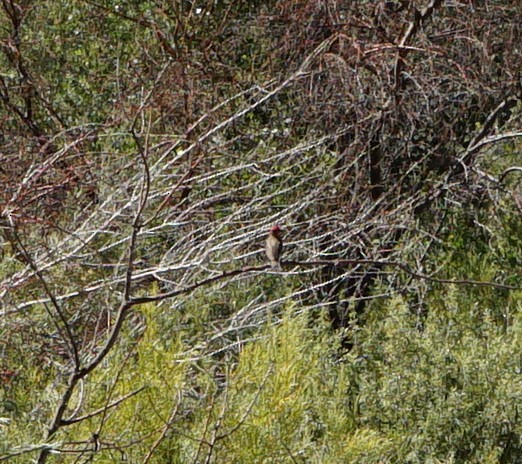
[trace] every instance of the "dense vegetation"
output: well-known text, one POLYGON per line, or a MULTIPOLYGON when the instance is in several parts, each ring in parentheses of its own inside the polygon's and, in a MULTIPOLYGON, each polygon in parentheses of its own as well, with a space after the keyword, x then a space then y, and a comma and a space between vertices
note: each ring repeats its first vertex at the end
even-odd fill
POLYGON ((521 182, 522 6, 518 0, 457 1, 226 0, 218 1, 2 0, 0 22, 0 461, 51 463, 518 463, 522 458, 522 202, 521 182), (283 272, 269 268, 262 244, 270 225, 284 226, 283 272))

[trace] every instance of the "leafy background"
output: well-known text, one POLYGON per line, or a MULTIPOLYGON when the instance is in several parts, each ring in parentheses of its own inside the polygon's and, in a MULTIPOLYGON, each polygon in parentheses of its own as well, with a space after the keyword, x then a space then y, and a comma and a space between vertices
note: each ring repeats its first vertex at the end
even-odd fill
POLYGON ((521 393, 520 314, 522 303, 522 194, 520 189, 521 7, 516 0, 483 2, 401 1, 350 2, 336 1, 78 1, 4 0, 0 16, 0 299, 0 462, 316 463, 517 463, 522 452, 519 406, 521 393), (262 243, 269 227, 277 222, 285 228, 284 272, 270 272, 262 243))

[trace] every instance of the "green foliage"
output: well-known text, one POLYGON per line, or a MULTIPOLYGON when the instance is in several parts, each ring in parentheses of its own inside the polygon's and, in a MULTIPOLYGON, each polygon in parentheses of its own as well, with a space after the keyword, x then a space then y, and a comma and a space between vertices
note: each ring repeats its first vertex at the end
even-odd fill
MULTIPOLYGON (((104 441, 134 444, 123 451, 123 455, 131 462, 135 462, 143 458, 151 447, 172 414, 180 405, 181 395, 186 383, 187 365, 177 362, 179 353, 183 347, 183 343, 176 334, 167 339, 160 334, 157 319, 158 308, 152 304, 142 306, 138 312, 130 317, 128 327, 118 346, 104 364, 102 368, 95 371, 84 391, 84 402, 90 408, 81 411, 81 415, 88 413, 124 399, 122 402, 72 427, 68 432, 74 436, 83 437, 87 442, 94 432, 100 434, 104 441)), ((108 446, 96 456, 96 462, 114 462, 122 457, 121 453, 108 446)))
MULTIPOLYGON (((522 348, 522 292, 518 291, 465 285, 431 284, 424 298, 422 311, 413 310, 415 302, 399 296, 387 302, 372 303, 363 324, 353 331, 354 348, 348 357, 358 379, 356 407, 359 425, 378 430, 390 439, 400 443, 397 462, 421 463, 428 462, 495 462, 512 463, 522 450, 520 443, 522 424, 519 417, 519 405, 522 398, 522 359, 519 354, 522 348)), ((520 263, 506 249, 520 256, 522 242, 510 239, 521 226, 520 218, 506 212, 488 217, 487 211, 481 211, 481 221, 490 234, 477 234, 468 221, 466 213, 454 213, 455 223, 446 245, 431 257, 430 263, 444 263, 445 278, 487 281, 501 280, 520 285, 520 263)))
POLYGON ((444 299, 439 292, 430 302, 428 315, 420 330, 417 316, 412 314, 405 301, 399 298, 387 304, 373 306, 371 320, 357 334, 355 351, 349 355, 356 362, 360 393, 357 406, 360 424, 373 427, 402 442, 399 462, 425 462, 438 459, 444 462, 483 462, 483 456, 499 455, 507 450, 507 438, 511 433, 518 437, 522 430, 518 415, 518 405, 522 399, 522 364, 518 354, 522 347, 521 317, 522 301, 518 300, 513 324, 506 330, 487 315, 489 309, 477 301, 475 305, 463 304, 460 298, 460 287, 445 291, 444 299))
MULTIPOLYGON (((215 445, 212 450, 215 461, 251 463, 307 461, 320 463, 327 462, 379 462, 393 450, 392 442, 374 430, 366 428, 355 430, 353 414, 347 404, 344 393, 349 388, 350 380, 348 369, 335 361, 338 348, 337 337, 329 332, 326 323, 311 329, 307 314, 295 314, 295 308, 288 308, 280 325, 274 327, 268 326, 259 341, 250 344, 242 351, 238 365, 228 376, 228 386, 210 411, 214 427, 209 427, 207 442, 214 436, 215 445)), ((204 417, 200 429, 207 422, 204 417)))

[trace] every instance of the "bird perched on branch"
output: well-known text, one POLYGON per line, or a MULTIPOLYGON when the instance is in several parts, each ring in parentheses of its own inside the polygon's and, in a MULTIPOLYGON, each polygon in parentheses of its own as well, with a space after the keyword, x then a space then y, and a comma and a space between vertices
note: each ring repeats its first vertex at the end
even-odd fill
POLYGON ((280 258, 282 251, 283 244, 281 236, 282 231, 279 225, 276 225, 271 228, 267 239, 266 240, 266 254, 270 262, 273 269, 282 270, 280 262, 280 258))

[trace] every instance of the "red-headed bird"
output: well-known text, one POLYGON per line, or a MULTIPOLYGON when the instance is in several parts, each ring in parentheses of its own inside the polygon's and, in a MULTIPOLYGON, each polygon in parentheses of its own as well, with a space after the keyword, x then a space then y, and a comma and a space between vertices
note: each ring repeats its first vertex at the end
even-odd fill
POLYGON ((280 262, 281 252, 282 254, 283 242, 281 236, 281 230, 280 226, 276 225, 271 228, 267 239, 266 240, 266 254, 268 258, 273 269, 282 270, 280 262))

